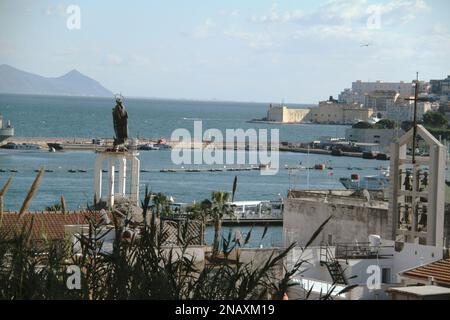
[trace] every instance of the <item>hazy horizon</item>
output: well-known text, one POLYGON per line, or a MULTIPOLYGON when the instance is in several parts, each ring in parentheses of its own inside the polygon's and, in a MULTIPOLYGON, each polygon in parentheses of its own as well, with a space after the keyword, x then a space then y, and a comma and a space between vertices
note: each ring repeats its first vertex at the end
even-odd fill
POLYGON ((7 64, 15 68, 47 77, 58 77, 74 69, 98 81, 109 90, 135 98, 206 101, 302 104, 316 104, 332 95, 336 97, 345 88, 351 87, 352 82, 358 80, 369 81, 382 80, 386 82, 411 81, 418 70, 423 80, 445 78, 450 72, 450 22, 447 16, 450 6, 447 0, 377 0, 279 1, 263 1, 167 2, 137 2, 130 5, 124 2, 90 2, 85 0, 71 2, 18 0, 7 0, 0 3, 0 27, 5 31, 0 34, 0 64, 7 64), (68 10, 72 4, 79 8, 79 29, 67 27, 75 12, 68 10))

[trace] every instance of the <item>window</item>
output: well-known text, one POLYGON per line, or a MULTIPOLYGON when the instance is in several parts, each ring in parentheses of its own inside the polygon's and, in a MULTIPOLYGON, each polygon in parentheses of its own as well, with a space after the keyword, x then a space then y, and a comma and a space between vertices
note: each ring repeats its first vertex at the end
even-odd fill
POLYGON ((383 268, 382 271, 382 283, 387 283, 387 284, 391 283, 391 269, 387 268, 383 268))

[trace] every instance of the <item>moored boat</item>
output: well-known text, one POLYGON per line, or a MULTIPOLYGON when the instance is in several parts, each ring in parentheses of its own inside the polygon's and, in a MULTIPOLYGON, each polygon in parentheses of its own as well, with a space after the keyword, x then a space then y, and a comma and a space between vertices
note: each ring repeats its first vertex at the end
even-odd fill
POLYGON ((379 175, 373 176, 368 176, 360 177, 359 174, 352 174, 350 178, 340 178, 339 180, 343 186, 347 189, 352 190, 358 190, 365 189, 369 191, 382 191, 389 187, 389 173, 386 171, 379 175))

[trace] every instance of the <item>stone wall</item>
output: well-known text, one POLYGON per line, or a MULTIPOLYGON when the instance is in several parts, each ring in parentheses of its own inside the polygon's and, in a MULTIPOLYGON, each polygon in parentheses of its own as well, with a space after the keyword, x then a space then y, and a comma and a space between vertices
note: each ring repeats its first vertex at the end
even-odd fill
POLYGON ((304 245, 309 240, 316 229, 331 215, 334 215, 313 243, 313 245, 320 245, 321 243, 352 242, 356 241, 361 242, 368 242, 368 236, 372 234, 380 235, 384 239, 392 239, 392 233, 391 218, 388 213, 388 206, 387 202, 374 200, 370 201, 361 198, 331 195, 321 194, 312 194, 302 197, 285 199, 283 229, 285 245, 296 241, 299 245, 304 245))

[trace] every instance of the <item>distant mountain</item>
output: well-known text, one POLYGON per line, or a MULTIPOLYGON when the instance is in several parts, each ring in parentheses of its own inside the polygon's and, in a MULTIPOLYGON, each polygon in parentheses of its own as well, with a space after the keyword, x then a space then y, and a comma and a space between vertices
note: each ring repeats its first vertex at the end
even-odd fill
POLYGON ((0 65, 0 93, 29 94, 58 95, 83 96, 113 96, 113 93, 104 87, 97 81, 82 74, 76 70, 72 70, 66 74, 59 77, 45 77, 20 70, 5 64, 0 65))

